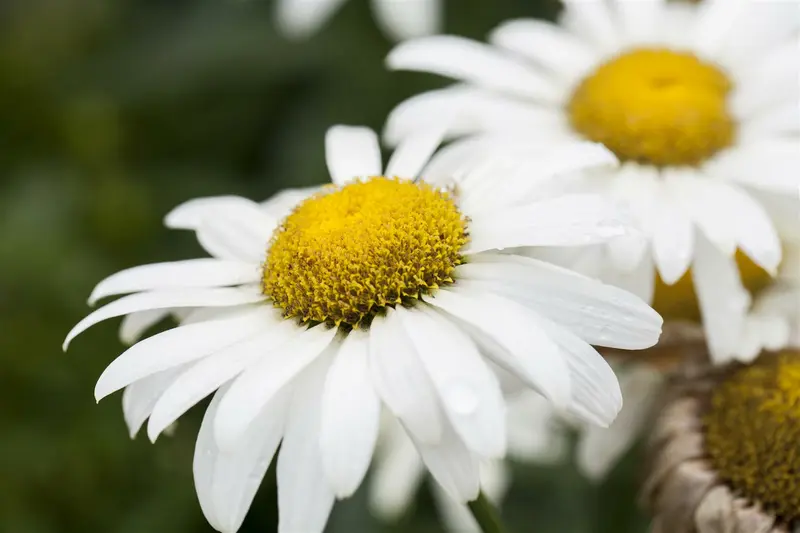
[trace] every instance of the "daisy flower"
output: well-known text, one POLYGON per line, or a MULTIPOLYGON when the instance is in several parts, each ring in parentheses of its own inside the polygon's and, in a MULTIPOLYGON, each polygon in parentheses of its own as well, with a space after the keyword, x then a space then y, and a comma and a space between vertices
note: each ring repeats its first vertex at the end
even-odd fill
MULTIPOLYGON (((369 487, 370 507, 373 514, 388 522, 396 521, 408 510, 425 478, 426 469, 412 441, 400 424, 387 418, 386 429, 381 434, 369 487)), ((564 460, 567 450, 567 433, 551 404, 534 391, 511 395, 507 400, 507 457, 516 461, 531 463, 556 463, 564 460)), ((480 532, 478 525, 466 506, 451 497, 436 483, 433 487, 433 495, 440 514, 448 530, 454 533, 480 532)), ((500 505, 511 482, 511 466, 502 460, 483 461, 479 466, 481 489, 493 504, 500 505)))
POLYGON ((800 530, 800 457, 797 453, 797 442, 800 437, 800 405, 797 400, 797 391, 800 386, 800 351, 790 350, 779 353, 762 354, 752 365, 737 364, 725 369, 694 369, 674 383, 652 433, 649 444, 650 468, 643 489, 642 500, 654 515, 652 532, 689 533, 748 532, 789 533, 800 530))
MULTIPOLYGON (((440 27, 443 7, 440 0, 371 0, 375 19, 382 30, 391 38, 397 41, 436 33, 440 27)), ((277 0, 277 19, 280 29, 288 35, 299 38, 308 36, 316 32, 343 4, 345 0, 277 0)))
MULTIPOLYGON (((559 176, 550 186, 563 191, 597 192, 626 206, 644 231, 645 242, 622 239, 581 251, 572 259, 583 264, 586 273, 625 287, 651 302, 667 320, 701 317, 714 361, 753 357, 740 352, 739 340, 754 293, 767 284, 781 262, 782 246, 800 236, 797 213, 800 208, 800 64, 797 60, 800 22, 797 3, 748 0, 708 0, 697 5, 663 0, 567 0, 560 25, 534 20, 512 20, 493 30, 488 45, 449 35, 423 38, 399 44, 386 59, 389 68, 437 73, 457 79, 462 83, 411 98, 393 110, 384 132, 390 144, 397 142, 410 132, 456 118, 448 130, 452 137, 471 137, 452 144, 446 159, 461 164, 468 157, 482 157, 481 148, 491 154, 505 153, 504 158, 535 175, 537 165, 529 154, 586 139, 602 143, 623 161, 619 168, 559 176)), ((517 180, 496 181, 496 188, 515 188, 526 175, 521 172, 517 180)))
MULTIPOLYGON (((432 130, 401 143, 383 171, 377 135, 367 128, 336 126, 326 135, 326 158, 333 184, 310 195, 294 192, 299 202, 281 221, 259 204, 237 197, 190 200, 167 215, 167 226, 193 229, 211 258, 139 266, 113 275, 98 284, 89 300, 128 294, 92 312, 70 331, 63 346, 95 323, 117 316, 167 309, 191 309, 179 326, 135 343, 109 365, 96 383, 97 400, 125 387, 140 419, 148 415, 147 435, 153 440, 194 404, 215 391, 199 432, 194 457, 195 485, 204 514, 215 530, 236 532, 275 453, 281 533, 322 532, 335 499, 350 496, 361 483, 373 455, 382 410, 401 423, 432 476, 454 500, 463 503, 479 497, 480 462, 504 457, 506 449, 505 405, 498 376, 523 384, 574 415, 602 426, 611 423, 623 403, 614 373, 591 344, 634 350, 656 344, 663 320, 635 295, 541 261, 496 252, 507 247, 591 243, 623 235, 628 229, 615 210, 599 199, 579 195, 483 210, 465 182, 449 192, 418 177, 442 136, 432 130)), ((571 155, 587 165, 614 163, 612 154, 597 159, 598 147, 589 143, 571 155)))

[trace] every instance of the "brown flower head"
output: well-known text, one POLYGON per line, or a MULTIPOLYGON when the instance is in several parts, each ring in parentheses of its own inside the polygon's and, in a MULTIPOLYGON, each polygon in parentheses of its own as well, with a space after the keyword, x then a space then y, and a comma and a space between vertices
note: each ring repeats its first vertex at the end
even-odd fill
POLYGON ((779 353, 764 353, 752 365, 736 365, 721 370, 689 365, 672 385, 651 437, 649 445, 650 463, 642 497, 643 502, 654 514, 653 533, 774 533, 795 531, 800 523, 800 351, 786 351, 779 353))

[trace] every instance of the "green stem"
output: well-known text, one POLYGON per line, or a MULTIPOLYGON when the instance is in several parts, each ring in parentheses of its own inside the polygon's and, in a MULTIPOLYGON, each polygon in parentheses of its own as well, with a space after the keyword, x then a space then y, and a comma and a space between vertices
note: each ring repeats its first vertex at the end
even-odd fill
POLYGON ((483 533, 507 533, 502 524, 498 511, 494 506, 486 497, 483 492, 480 492, 478 498, 468 503, 468 507, 483 533))

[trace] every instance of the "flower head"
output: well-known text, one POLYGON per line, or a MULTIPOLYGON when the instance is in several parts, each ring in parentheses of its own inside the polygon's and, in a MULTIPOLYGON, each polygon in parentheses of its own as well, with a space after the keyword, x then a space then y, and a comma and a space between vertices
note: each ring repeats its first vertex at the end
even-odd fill
MULTIPOLYGON (((195 485, 206 518, 219 532, 237 531, 276 452, 280 532, 321 532, 335 499, 350 496, 361 483, 373 455, 382 410, 401 423, 427 469, 452 499, 462 504, 478 496, 480 462, 504 457, 506 450, 505 404, 497 375, 503 371, 519 385, 537 391, 558 407, 594 424, 609 425, 622 405, 619 386, 611 369, 591 344, 636 349, 654 345, 661 331, 661 317, 636 296, 547 263, 498 251, 504 248, 601 242, 628 231, 616 212, 600 200, 582 195, 482 207, 479 190, 467 179, 454 189, 426 181, 423 168, 441 140, 440 130, 430 130, 401 144, 383 171, 376 134, 365 128, 336 126, 326 134, 326 155, 333 185, 314 191, 286 193, 263 206, 238 197, 194 199, 167 215, 167 226, 192 229, 212 258, 142 266, 114 274, 96 286, 91 299, 133 292, 92 312, 72 329, 64 344, 94 324, 112 317, 137 313, 137 327, 154 320, 154 313, 184 309, 180 325, 134 344, 106 368, 95 387, 97 400, 126 387, 125 411, 133 434, 148 416, 148 434, 152 440, 195 403, 215 391, 198 436, 194 460, 195 485)), ((614 162, 607 152, 603 165, 614 162)))
POLYGON ((764 353, 751 366, 738 365, 719 371, 696 371, 674 384, 672 393, 656 425, 651 442, 652 466, 644 491, 644 499, 653 511, 657 529, 665 531, 696 531, 700 533, 723 531, 791 531, 800 516, 800 485, 798 481, 797 437, 800 430, 800 404, 797 393, 800 377, 800 353, 791 350, 778 353, 764 353))
POLYGON ((581 249, 563 259, 571 267, 628 289, 654 304, 666 319, 702 320, 714 361, 753 358, 752 348, 739 343, 739 332, 745 329, 752 301, 778 271, 784 247, 800 238, 796 215, 800 206, 800 94, 797 89, 798 16, 793 3, 750 0, 730 2, 597 1, 567 0, 560 25, 533 20, 512 20, 492 31, 488 45, 452 36, 434 36, 399 44, 386 59, 390 68, 438 73, 461 80, 459 84, 411 98, 392 111, 385 130, 388 142, 396 142, 418 128, 448 122, 451 137, 468 137, 449 146, 436 170, 444 174, 467 159, 501 158, 506 172, 488 175, 496 187, 516 190, 525 178, 542 188, 535 162, 540 152, 584 140, 600 142, 622 161, 621 167, 579 172, 566 166, 546 186, 557 192, 599 192, 628 209, 645 237, 642 242, 625 238, 581 249))

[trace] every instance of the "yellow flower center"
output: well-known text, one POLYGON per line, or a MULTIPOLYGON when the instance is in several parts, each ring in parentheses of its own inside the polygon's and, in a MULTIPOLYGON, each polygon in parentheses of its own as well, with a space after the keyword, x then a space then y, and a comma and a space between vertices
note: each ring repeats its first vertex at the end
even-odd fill
POLYGON ((567 109, 572 128, 590 140, 602 143, 624 161, 632 161, 659 166, 675 166, 696 165, 733 143, 736 125, 727 108, 726 98, 732 86, 726 75, 716 67, 700 60, 694 54, 663 49, 638 49, 619 56, 602 65, 582 81, 572 95, 567 109))
POLYGON ((800 518, 800 352, 784 352, 779 355, 763 355, 755 364, 734 370, 714 391, 704 420, 706 449, 715 470, 738 493, 774 512, 784 520, 789 521, 800 518))
POLYGON ((334 325, 366 326, 375 314, 385 307, 408 303, 422 295, 453 281, 451 276, 455 267, 463 261, 460 251, 467 241, 467 220, 461 214, 450 195, 427 184, 375 176, 366 181, 328 188, 300 204, 274 233, 263 269, 262 290, 283 310, 286 317, 298 317, 305 321, 324 322, 334 325))
MULTIPOLYGON (((667 285, 658 276, 653 301, 653 307, 666 320, 681 320, 700 321, 701 315, 690 270, 683 277, 672 285, 667 285)), ((744 253, 737 251, 736 258, 741 278, 744 285, 753 296, 770 284, 772 277, 764 270, 749 259, 744 253)))

